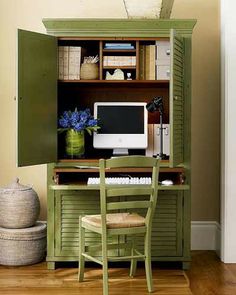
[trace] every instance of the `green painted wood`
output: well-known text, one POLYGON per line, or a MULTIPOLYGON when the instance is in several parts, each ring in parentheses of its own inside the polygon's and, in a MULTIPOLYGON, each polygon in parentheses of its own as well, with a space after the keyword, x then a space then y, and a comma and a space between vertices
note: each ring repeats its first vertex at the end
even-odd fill
POLYGON ((78 242, 79 248, 79 266, 78 279, 80 282, 83 281, 84 276, 85 258, 83 254, 85 251, 85 230, 82 226, 82 216, 79 216, 79 244, 78 242))
MULTIPOLYGON (((156 205, 158 192, 157 183, 159 172, 159 168, 160 160, 158 159, 139 156, 132 156, 128 157, 120 157, 107 160, 101 159, 99 161, 100 193, 100 208, 101 226, 97 228, 84 220, 80 219, 79 228, 79 241, 80 245, 79 260, 81 263, 81 267, 79 267, 79 280, 82 281, 84 273, 84 261, 81 256, 103 265, 103 294, 108 295, 108 262, 109 258, 108 249, 108 237, 112 235, 126 235, 126 236, 143 233, 144 242, 144 255, 132 249, 130 254, 123 256, 114 256, 111 260, 119 261, 126 260, 136 261, 138 259, 143 259, 144 257, 148 291, 152 293, 153 289, 151 263, 151 234, 152 222, 156 205), (116 168, 120 167, 125 168, 130 167, 139 168, 148 167, 152 166, 152 180, 149 201, 146 200, 142 201, 126 201, 120 200, 120 203, 114 202, 108 203, 107 192, 110 188, 105 182, 105 178, 108 167, 116 168), (107 227, 107 214, 109 209, 113 210, 116 209, 130 209, 135 210, 138 208, 146 209, 145 220, 145 226, 136 227, 116 228, 111 229, 107 227), (88 229, 96 233, 100 232, 102 243, 102 259, 98 260, 88 252, 85 252, 84 248, 84 244, 86 240, 85 236, 82 233, 82 229, 88 229)), ((133 189, 133 196, 137 198, 135 195, 138 185, 134 185, 135 189, 133 189)), ((133 273, 134 263, 131 263, 131 268, 130 272, 133 273)), ((129 197, 131 195, 129 190, 129 197)))
MULTIPOLYGON (((160 256, 158 257, 152 256, 152 261, 174 262, 179 261, 177 262, 190 261, 190 259, 182 256, 176 257, 177 256, 170 257, 172 256, 160 256)), ((50 260, 48 261, 53 260, 50 262, 62 262, 60 261, 69 262, 73 262, 78 261, 78 255, 76 256, 57 256, 49 257, 50 260)))
POLYGON ((155 158, 151 158, 143 156, 126 156, 122 157, 113 158, 106 160, 105 164, 106 164, 105 168, 119 168, 124 167, 128 168, 132 167, 137 168, 135 167, 149 168, 154 166, 157 161, 157 159, 155 158))
POLYGON ((47 262, 47 269, 50 270, 55 270, 55 262, 47 262))
POLYGON ((172 29, 170 38, 171 48, 171 68, 170 91, 170 128, 170 166, 174 167, 181 163, 183 163, 184 159, 184 94, 184 62, 183 64, 184 56, 184 40, 181 36, 177 35, 176 31, 172 29), (176 70, 176 61, 178 65, 176 70))
POLYGON ((152 188, 143 188, 141 187, 129 189, 131 188, 127 187, 126 188, 110 189, 107 190, 107 197, 122 196, 134 195, 134 193, 137 197, 139 195, 141 196, 146 195, 150 195, 152 192, 152 188))
MULTIPOLYGON (((96 191, 100 188, 99 187, 98 185, 76 185, 70 184, 68 185, 50 185, 50 189, 55 190, 71 190, 88 191, 96 191)), ((172 185, 168 186, 162 185, 158 185, 158 189, 163 190, 174 190, 172 191, 179 190, 189 190, 189 185, 172 185)), ((114 188, 128 188, 129 186, 129 185, 114 185, 110 185, 114 188)), ((149 186, 144 186, 140 185, 140 187, 144 188, 147 187, 148 190, 149 188, 149 186)), ((131 187, 135 188, 134 186, 130 186, 131 187)))
POLYGON ((183 269, 189 268, 191 259, 191 255, 190 251, 191 247, 191 96, 192 92, 191 87, 191 72, 192 74, 191 65, 191 61, 192 43, 191 36, 185 36, 184 40, 185 44, 185 51, 184 64, 188 65, 185 69, 185 80, 184 95, 186 98, 185 102, 184 123, 185 121, 184 128, 184 159, 185 171, 186 183, 188 183, 190 187, 189 191, 184 193, 184 203, 183 208, 184 212, 183 231, 184 238, 183 249, 183 269))
POLYGON ((180 32, 184 34, 191 34, 194 27, 196 23, 196 20, 190 20, 170 19, 166 20, 160 19, 97 19, 71 19, 52 19, 46 18, 42 20, 45 27, 46 27, 47 33, 57 36, 67 36, 74 37, 72 36, 87 37, 134 37, 169 37, 170 29, 173 28, 180 32))
MULTIPOLYGON (((156 25, 157 20, 147 20, 146 25, 144 20, 139 20, 135 21, 131 20, 126 21, 122 20, 71 20, 63 20, 49 20, 49 32, 58 36, 93 37, 116 37, 120 38, 125 37, 170 37, 169 27, 175 28, 178 34, 183 36, 184 48, 184 56, 180 41, 176 38, 174 46, 175 56, 173 63, 174 68, 173 73, 173 82, 178 99, 173 106, 174 118, 173 125, 175 132, 172 138, 176 144, 175 151, 176 159, 181 158, 183 153, 183 162, 177 166, 185 166, 186 185, 179 185, 166 187, 158 186, 160 198, 157 206, 159 210, 158 218, 154 219, 154 224, 152 230, 152 240, 154 244, 152 255, 152 260, 165 261, 181 261, 185 263, 190 262, 190 186, 191 182, 190 175, 190 142, 191 126, 190 122, 191 108, 191 34, 195 21, 185 23, 174 20, 159 22, 158 28, 156 25), (183 143, 182 133, 184 136, 184 149, 179 148, 183 143), (182 232, 182 242, 179 238, 182 232), (184 119, 184 125, 180 124, 184 119), (183 63, 184 65, 184 77, 183 74, 183 63), (184 112, 180 111, 184 108, 184 112), (176 199, 172 197, 175 195, 176 199)), ((70 195, 68 200, 62 198, 62 204, 69 207, 61 211, 63 228, 61 232, 61 238, 64 252, 55 257, 55 253, 47 257, 48 261, 75 261, 78 254, 78 248, 76 245, 79 239, 74 217, 79 214, 78 210, 82 210, 87 214, 95 214, 96 210, 96 206, 94 206, 93 195, 98 191, 98 186, 72 185, 54 185, 50 182, 49 191, 67 190, 76 196, 76 202, 73 206, 73 199, 70 195), (85 204, 79 204, 78 200, 85 192, 87 198, 91 198, 88 206, 85 204)), ((74 163, 57 163, 57 166, 74 166, 74 163)), ((94 241, 92 235, 87 234, 87 238, 89 242, 94 241)), ((124 236, 119 236, 119 242, 124 241, 124 236)), ((167 166, 170 164, 165 162, 161 166, 167 166)), ((92 164, 88 162, 84 165, 92 164)), ((123 249, 119 249, 121 254, 123 249)), ((172 161, 170 165, 174 165, 172 161)))
MULTIPOLYGON (((55 192, 55 255, 58 256, 60 255, 63 250, 62 247, 61 238, 61 234, 63 229, 61 225, 62 225, 62 220, 61 209, 62 211, 61 201, 62 195, 57 192, 55 192)), ((77 221, 77 226, 78 224, 78 219, 77 221)))
MULTIPOLYGON (((99 200, 99 196, 98 191, 92 195, 87 191, 79 191, 75 190, 69 191, 59 190, 55 192, 55 234, 54 232, 55 240, 55 256, 67 256, 65 257, 71 256, 78 255, 79 227, 79 217, 88 214, 98 214, 100 211, 99 200)), ((86 231, 85 235, 88 245, 92 245, 98 241, 99 236, 90 232, 86 231)), ((118 250, 113 250, 109 252, 109 255, 117 255, 118 250)), ((113 242, 117 242, 117 237, 113 237, 108 241, 113 242)), ((98 257, 101 253, 97 253, 98 257)))
POLYGON ((132 209, 143 208, 147 208, 151 207, 153 203, 150 201, 139 201, 135 200, 135 201, 116 202, 113 202, 107 203, 107 208, 108 212, 109 210, 126 209, 132 209))
MULTIPOLYGON (((54 164, 48 164, 47 167, 47 258, 55 256, 55 246, 54 225, 55 201, 54 203, 54 192, 51 188, 50 190, 50 185, 52 185, 53 181, 53 170, 54 164)), ((48 263, 48 268, 52 267, 53 263, 49 264, 48 263)))
POLYGON ((31 165, 54 162, 57 160, 57 41, 55 37, 22 30, 18 30, 18 93, 17 97, 18 105, 18 133, 17 162, 18 166, 22 166, 31 165))
MULTIPOLYGON (((159 191, 156 211, 153 219, 152 234, 152 258, 157 257, 181 257, 183 254, 182 239, 183 241, 183 234, 182 232, 184 219, 183 204, 183 192, 174 191, 176 192, 159 191)), ((136 243, 140 252, 143 248, 143 240, 141 236, 136 236, 136 243)), ((142 211, 137 211, 141 214, 143 214, 142 211)), ((128 240, 130 243, 131 241, 129 238, 128 240)))

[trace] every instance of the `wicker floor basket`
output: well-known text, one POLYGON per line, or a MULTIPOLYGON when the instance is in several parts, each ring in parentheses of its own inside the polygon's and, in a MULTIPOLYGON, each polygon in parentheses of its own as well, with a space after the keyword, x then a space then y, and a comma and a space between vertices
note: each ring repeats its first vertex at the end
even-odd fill
POLYGON ((40 222, 36 222, 35 226, 23 229, 8 229, 0 227, 0 264, 7 265, 28 265, 36 263, 41 261, 45 257, 46 247, 46 224, 40 222))

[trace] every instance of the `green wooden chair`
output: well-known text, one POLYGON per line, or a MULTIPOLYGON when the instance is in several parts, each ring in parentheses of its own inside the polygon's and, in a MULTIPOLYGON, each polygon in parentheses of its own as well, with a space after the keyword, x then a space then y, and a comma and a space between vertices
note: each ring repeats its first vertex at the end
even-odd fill
POLYGON ((131 261, 130 272, 130 276, 134 276, 138 260, 144 259, 148 291, 152 293, 153 289, 151 263, 151 239, 152 221, 157 201, 159 166, 159 159, 142 156, 126 156, 106 160, 102 159, 99 162, 100 184, 100 205, 101 215, 91 215, 81 216, 79 222, 79 263, 78 280, 83 282, 85 259, 98 263, 103 266, 103 294, 108 295, 108 261, 131 261), (126 167, 143 168, 152 167, 152 180, 151 185, 105 185, 105 174, 114 168, 123 168, 126 167), (97 233, 101 235, 101 243, 98 245, 85 246, 85 229, 97 233), (108 237, 111 235, 123 235, 121 236, 131 235, 131 243, 108 244, 108 237), (144 253, 140 253, 135 247, 135 235, 144 235, 144 253), (108 249, 125 249, 123 252, 130 250, 129 255, 113 257, 108 257, 108 249), (94 250, 102 250, 102 255, 101 259, 93 255, 94 250), (138 209, 144 209, 145 215, 143 216, 133 212, 138 209), (107 213, 114 210, 117 213, 107 213))

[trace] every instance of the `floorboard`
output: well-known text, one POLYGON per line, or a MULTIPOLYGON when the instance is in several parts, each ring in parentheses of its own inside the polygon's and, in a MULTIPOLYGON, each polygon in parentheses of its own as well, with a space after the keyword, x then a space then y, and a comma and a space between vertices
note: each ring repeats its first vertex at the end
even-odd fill
POLYGON ((226 264, 221 262, 219 258, 214 251, 192 251, 192 259, 191 268, 186 273, 190 281, 190 287, 193 295, 236 295, 236 264, 226 264))
MULTIPOLYGON (((77 280, 77 268, 57 268, 55 271, 47 270, 45 261, 44 262, 31 266, 14 267, 0 266, 0 294, 9 295, 69 295, 67 294, 74 295, 95 295, 102 294, 102 270, 99 268, 86 268, 85 277, 85 281, 80 284, 77 280)), ((117 295, 123 294, 130 295, 142 295, 149 294, 147 291, 144 267, 138 267, 137 274, 133 279, 128 276, 128 268, 110 268, 109 273, 109 279, 110 295, 117 295)), ((166 295, 192 295, 189 286, 189 281, 184 271, 177 269, 163 269, 156 267, 153 270, 153 275, 155 290, 153 294, 166 295)))
MULTIPOLYGON (((175 265, 172 267, 168 263, 167 265, 158 263, 154 265, 153 272, 155 291, 153 294, 164 295, 236 295, 236 264, 225 264, 221 262, 214 251, 193 251, 191 266, 190 270, 184 272, 175 265)), ((76 280, 77 270, 74 266, 66 267, 62 264, 54 271, 47 270, 45 262, 31 266, 15 267, 0 266, 0 294, 9 295, 96 295, 102 294, 102 272, 100 268, 90 267, 86 268, 85 278, 85 282, 80 283, 76 280)), ((109 272, 110 295, 143 295, 148 294, 146 286, 146 280, 143 266, 139 266, 136 277, 132 279, 128 275, 128 267, 117 268, 113 267, 109 272)))

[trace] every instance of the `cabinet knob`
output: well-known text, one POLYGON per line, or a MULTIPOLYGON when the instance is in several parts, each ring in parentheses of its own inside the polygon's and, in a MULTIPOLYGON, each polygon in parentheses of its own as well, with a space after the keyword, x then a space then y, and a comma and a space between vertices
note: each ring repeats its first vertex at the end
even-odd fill
POLYGON ((174 100, 177 101, 178 100, 178 96, 174 96, 174 100))

